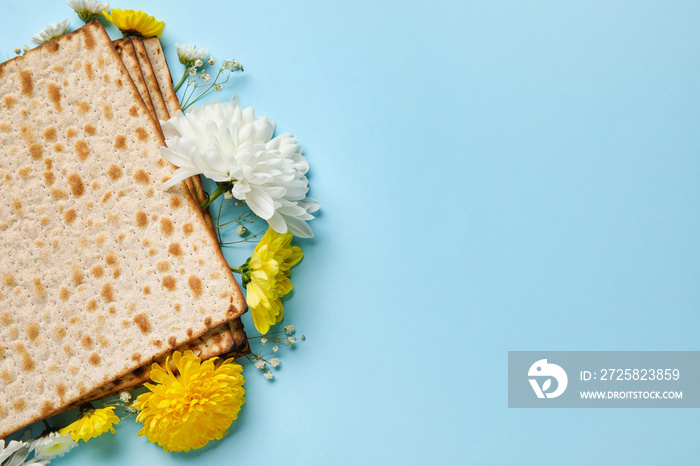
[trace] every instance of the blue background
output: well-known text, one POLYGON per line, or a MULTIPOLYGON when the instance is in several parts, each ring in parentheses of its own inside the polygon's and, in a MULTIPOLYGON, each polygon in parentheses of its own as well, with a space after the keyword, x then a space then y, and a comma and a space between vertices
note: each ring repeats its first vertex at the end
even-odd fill
MULTIPOLYGON (((700 86, 700 3, 689 1, 430 1, 297 1, 167 2, 122 0, 111 6, 142 9, 167 23, 162 40, 175 76, 180 74, 173 43, 198 43, 218 58, 236 58, 246 67, 218 97, 228 99, 233 93, 300 139, 311 166, 311 196, 323 203, 320 217, 311 223, 317 238, 300 242, 306 259, 293 271, 294 295, 285 302, 286 324, 293 323, 309 339, 282 355, 282 366, 272 384, 245 362, 247 402, 226 439, 191 454, 168 454, 138 435, 138 425, 123 420, 116 432, 80 446, 54 464, 311 464, 698 464, 696 410, 520 410, 507 408, 507 351, 512 350, 697 350, 700 261, 700 225, 697 203, 700 193, 700 86)), ((80 21, 62 1, 38 0, 30 3, 2 1, 0 52, 4 58, 47 25, 69 17, 76 28, 80 21)), ((245 249, 227 250, 230 261, 243 263, 245 249)))

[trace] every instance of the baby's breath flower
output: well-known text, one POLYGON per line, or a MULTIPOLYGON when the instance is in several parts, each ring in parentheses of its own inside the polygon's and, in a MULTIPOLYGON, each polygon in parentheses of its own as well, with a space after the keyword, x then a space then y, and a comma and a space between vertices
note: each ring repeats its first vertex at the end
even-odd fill
POLYGON ((124 403, 129 403, 131 399, 131 395, 130 393, 126 391, 123 391, 119 393, 119 396, 120 400, 124 403))
POLYGON ((284 327, 284 330, 286 334, 291 335, 295 330, 295 329, 294 325, 288 325, 284 327))
MULTIPOLYGON (((70 21, 67 19, 58 23, 47 26, 46 29, 33 36, 30 42, 41 45, 53 39, 63 35, 67 32, 70 26, 70 21)), ((26 48, 25 51, 29 48, 25 45, 26 48)))
POLYGON ((225 59, 222 63, 222 70, 227 70, 231 68, 231 62, 226 60, 225 59))
POLYGON ((301 338, 299 338, 303 341, 307 340, 306 339, 305 335, 301 335, 301 338))
POLYGON ((214 65, 215 63, 215 59, 213 56, 209 58, 207 63, 209 64, 207 65, 214 65))
POLYGON ((289 345, 293 345, 296 341, 296 337, 289 337, 287 340, 289 345))
POLYGON ((192 66, 188 68, 188 72, 189 76, 193 77, 196 76, 197 71, 195 67, 193 66, 192 66))
POLYGON ((185 45, 176 43, 175 45, 178 56, 180 62, 187 67, 190 67, 198 61, 200 64, 195 66, 201 66, 201 60, 206 57, 210 53, 206 48, 198 47, 194 44, 189 45, 185 44, 185 45))
POLYGON ((279 350, 279 346, 275 345, 272 349, 273 353, 277 353, 279 350))
POLYGON ((262 338, 261 339, 261 344, 264 345, 267 343, 268 339, 264 337, 262 338))
POLYGON ((25 44, 22 49, 25 53, 30 50, 29 46, 25 44))
POLYGON ((214 88, 216 92, 221 92, 223 88, 223 86, 222 85, 217 83, 217 84, 214 85, 214 88))
POLYGON ((269 361, 271 366, 274 368, 278 368, 280 365, 280 361, 278 358, 274 358, 269 361))
POLYGON ((257 360, 254 365, 257 369, 262 370, 266 369, 266 365, 264 361, 262 360, 257 360))
POLYGON ((194 63, 194 66, 197 68, 201 68, 203 65, 203 61, 201 59, 197 59, 194 63))
POLYGON ((103 11, 107 11, 110 7, 109 3, 93 0, 68 0, 66 3, 72 8, 83 22, 87 23, 100 17, 103 11))
POLYGON ((248 230, 245 226, 241 225, 239 225, 236 230, 237 234, 242 236, 246 234, 248 230))
POLYGON ((264 376, 267 380, 271 380, 275 377, 269 369, 265 374, 264 372, 264 376))
POLYGON ((15 48, 14 51, 18 56, 22 51, 22 49, 18 47, 19 48, 15 48))
POLYGON ((201 77, 205 83, 209 81, 211 77, 209 74, 202 74, 201 77))
POLYGON ((228 191, 224 193, 224 198, 225 200, 229 200, 233 199, 233 196, 231 192, 228 191))

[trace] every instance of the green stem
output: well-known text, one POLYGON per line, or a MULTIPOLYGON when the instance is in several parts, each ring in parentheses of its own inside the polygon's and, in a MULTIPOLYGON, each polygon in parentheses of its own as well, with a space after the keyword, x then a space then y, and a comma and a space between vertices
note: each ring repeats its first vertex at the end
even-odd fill
POLYGON ((204 210, 209 207, 210 204, 216 199, 224 193, 227 191, 226 186, 223 184, 219 184, 214 192, 209 195, 208 199, 201 204, 201 209, 204 210))
POLYGON ((240 267, 230 266, 230 269, 234 272, 241 274, 243 273, 242 266, 240 267))
POLYGON ((182 77, 178 83, 174 88, 174 92, 177 92, 185 80, 186 76, 188 75, 188 71, 187 67, 186 67, 182 76, 182 77))

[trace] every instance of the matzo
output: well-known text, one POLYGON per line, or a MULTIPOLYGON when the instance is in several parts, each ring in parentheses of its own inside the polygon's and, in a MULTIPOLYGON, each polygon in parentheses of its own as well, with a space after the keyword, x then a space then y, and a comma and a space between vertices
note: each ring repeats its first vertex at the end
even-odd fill
POLYGON ((54 40, 0 66, 0 246, 0 394, 0 438, 47 415, 170 350, 243 313, 246 305, 210 230, 205 225, 198 208, 179 185, 165 193, 159 187, 174 169, 157 155, 164 141, 155 135, 158 131, 102 26, 95 21, 74 32, 54 40))

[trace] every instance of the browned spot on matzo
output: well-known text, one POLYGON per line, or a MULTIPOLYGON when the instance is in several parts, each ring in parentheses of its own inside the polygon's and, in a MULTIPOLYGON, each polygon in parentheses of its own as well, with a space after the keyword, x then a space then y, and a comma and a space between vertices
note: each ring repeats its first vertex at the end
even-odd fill
POLYGON ((68 300, 69 296, 70 298, 70 293, 68 289, 64 286, 62 286, 59 291, 59 298, 64 301, 68 300))
POLYGON ((133 319, 143 334, 150 332, 151 328, 151 325, 145 313, 140 313, 136 315, 135 315, 133 319))
POLYGON ((56 110, 60 111, 62 110, 61 103, 61 94, 60 89, 55 83, 49 82, 47 85, 47 91, 50 99, 53 103, 56 110))
POLYGON ((164 217, 160 219, 160 226, 163 233, 167 236, 169 236, 173 234, 174 229, 172 221, 168 218, 164 217))
POLYGON ((77 131, 76 129, 71 127, 66 130, 66 138, 70 139, 76 136, 77 135, 77 131))
POLYGON ((140 227, 144 227, 146 226, 148 222, 148 218, 146 214, 142 211, 137 211, 136 214, 136 224, 140 227))
POLYGON ((166 261, 159 261, 157 264, 157 270, 160 272, 165 272, 169 270, 170 266, 168 262, 166 261))
POLYGON ((114 299, 113 289, 111 284, 109 283, 104 283, 101 290, 101 295, 106 302, 112 302, 114 299))
POLYGON ((109 103, 105 103, 103 106, 103 113, 106 119, 110 120, 113 118, 113 114, 111 105, 109 103))
POLYGON ((146 141, 148 138, 148 134, 146 130, 142 127, 141 126, 137 127, 135 131, 138 139, 142 141, 146 141))
POLYGON ((88 349, 92 347, 93 343, 93 341, 91 337, 89 335, 85 334, 82 337, 80 342, 83 347, 88 348, 88 349))
POLYGON ((146 295, 149 295, 151 293, 151 289, 150 286, 146 285, 143 289, 143 293, 146 295))
POLYGON ((46 171, 43 173, 44 179, 47 185, 52 185, 55 180, 55 176, 53 172, 51 171, 46 171))
POLYGON ((97 264, 91 270, 92 275, 93 275, 98 278, 101 278, 104 274, 104 269, 101 265, 97 264))
POLYGON ((26 403, 24 399, 22 398, 17 398, 12 401, 12 404, 13 408, 19 411, 23 411, 26 407, 26 403))
POLYGON ((68 175, 68 181, 71 191, 74 196, 79 197, 83 195, 85 191, 84 185, 82 180, 77 173, 72 173, 68 175))
POLYGON ((80 114, 84 114, 88 112, 90 109, 90 107, 88 103, 84 101, 81 101, 78 105, 78 111, 80 114))
POLYGON ((89 358, 89 363, 96 366, 97 364, 98 366, 101 360, 101 359, 99 355, 95 353, 92 353, 89 358))
POLYGON ((179 243, 170 243, 168 247, 168 252, 174 256, 178 257, 182 255, 182 251, 181 247, 179 243))
POLYGON ((89 135, 94 135, 96 132, 96 128, 92 124, 88 123, 86 125, 85 123, 84 129, 85 133, 89 135))
POLYGON ((32 158, 36 160, 40 159, 42 157, 43 153, 43 148, 41 144, 36 143, 29 145, 29 153, 32 158))
POLYGON ((25 167, 21 167, 18 171, 18 173, 22 178, 26 178, 29 175, 31 171, 31 167, 27 166, 23 166, 25 167))
POLYGON ((122 170, 119 166, 115 164, 111 164, 108 169, 108 173, 109 177, 113 180, 115 180, 119 179, 122 175, 122 170))
POLYGON ((52 126, 50 126, 43 130, 43 137, 48 141, 52 141, 56 139, 56 129, 52 126))
POLYGON ((32 96, 33 92, 33 80, 31 71, 27 69, 19 71, 20 82, 21 86, 21 92, 27 95, 32 96))
POLYGON ((122 149, 126 148, 126 139, 124 135, 116 135, 114 143, 114 147, 118 149, 122 149))
POLYGON ((129 109, 129 114, 134 117, 137 116, 138 116, 139 112, 138 106, 136 105, 132 105, 129 109))
POLYGON ((10 273, 5 273, 4 278, 4 283, 8 286, 14 286, 16 283, 14 276, 10 273))
POLYGON ((90 151, 86 141, 83 139, 78 139, 75 143, 75 147, 76 153, 81 161, 85 161, 89 155, 90 151))
POLYGON ((75 220, 77 215, 75 209, 71 208, 64 211, 64 218, 65 222, 70 224, 71 223, 75 220))
POLYGON ((53 149, 57 152, 61 152, 64 150, 64 146, 63 144, 59 142, 60 143, 56 143, 53 145, 53 149))
POLYGON ((105 262, 109 265, 111 266, 117 263, 117 255, 114 253, 113 252, 109 252, 105 257, 105 262))
POLYGON ((11 109, 17 101, 17 98, 13 95, 6 95, 4 99, 5 106, 9 109, 11 109))
POLYGON ((36 295, 39 299, 44 299, 45 297, 45 288, 39 278, 34 278, 33 283, 34 287, 34 291, 36 295))
POLYGON ((53 187, 51 190, 51 196, 55 199, 64 199, 68 197, 68 193, 65 191, 59 188, 53 187))
POLYGON ((84 65, 84 69, 87 77, 91 80, 94 78, 94 74, 91 63, 87 62, 85 62, 84 65))
POLYGON ((134 180, 142 184, 148 184, 150 179, 149 180, 149 175, 142 169, 136 169, 133 175, 134 180))
POLYGON ((66 328, 60 325, 56 324, 53 327, 53 332, 55 336, 59 339, 62 339, 66 334, 66 328))
POLYGON ((97 309, 97 302, 94 298, 90 298, 86 304, 86 309, 90 311, 93 311, 97 309))
POLYGON ((162 284, 164 288, 171 291, 175 290, 176 286, 176 279, 169 275, 165 275, 162 280, 162 284))
POLYGON ((33 322, 28 325, 27 332, 28 337, 30 341, 34 341, 39 335, 39 329, 40 331, 39 325, 35 322, 33 322))
POLYGON ((71 276, 73 283, 77 286, 81 284, 84 277, 83 273, 81 271, 77 266, 73 266, 71 274, 71 276))
POLYGON ((192 275, 188 278, 188 284, 194 295, 197 298, 201 296, 203 290, 202 283, 201 279, 196 276, 192 275))
POLYGON ((183 226, 183 232, 188 236, 192 234, 194 229, 193 225, 190 223, 185 223, 183 226))

